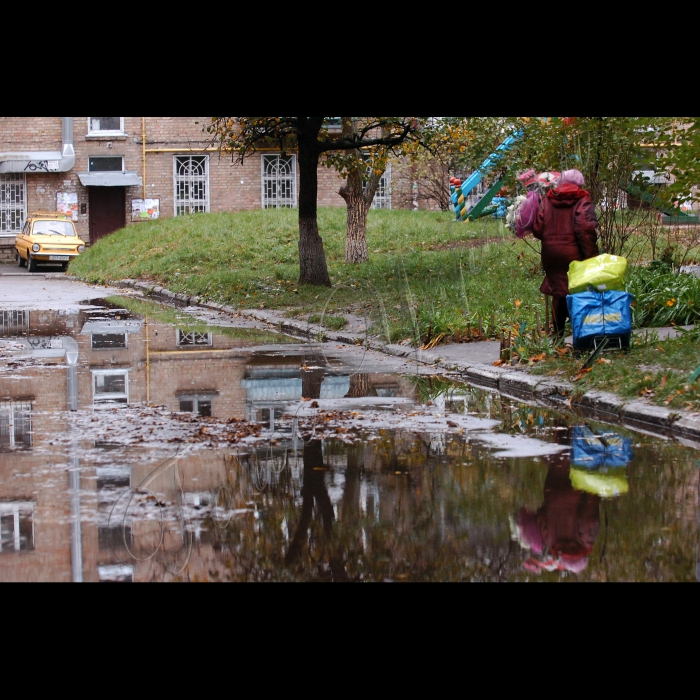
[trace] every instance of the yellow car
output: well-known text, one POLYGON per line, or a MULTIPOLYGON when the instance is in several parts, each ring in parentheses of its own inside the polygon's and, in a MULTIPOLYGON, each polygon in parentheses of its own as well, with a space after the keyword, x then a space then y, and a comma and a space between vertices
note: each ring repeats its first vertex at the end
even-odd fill
POLYGON ((67 269, 70 262, 84 252, 85 244, 78 235, 74 225, 70 218, 59 214, 34 213, 30 215, 21 234, 16 237, 16 258, 18 266, 22 268, 27 267, 30 273, 36 272, 38 264, 47 264, 62 265, 63 271, 67 269))

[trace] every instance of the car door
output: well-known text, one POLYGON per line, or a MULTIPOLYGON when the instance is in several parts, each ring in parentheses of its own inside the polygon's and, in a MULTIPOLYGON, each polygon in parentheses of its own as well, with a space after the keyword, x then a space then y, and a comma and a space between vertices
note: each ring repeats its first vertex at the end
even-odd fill
POLYGON ((26 222, 22 232, 16 239, 16 247, 18 252, 22 258, 28 259, 29 237, 31 226, 31 222, 26 222))

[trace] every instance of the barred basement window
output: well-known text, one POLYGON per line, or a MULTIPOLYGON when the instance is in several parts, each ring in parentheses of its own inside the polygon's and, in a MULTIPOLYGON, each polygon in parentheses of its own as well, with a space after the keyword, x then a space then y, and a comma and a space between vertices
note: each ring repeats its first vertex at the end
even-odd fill
POLYGON ((213 335, 210 333, 186 332, 187 331, 177 330, 177 347, 182 348, 213 347, 213 335))
POLYGON ((29 331, 29 324, 30 312, 17 310, 0 310, 0 338, 20 337, 28 335, 29 331))
POLYGON ((262 159, 263 177, 263 208, 295 208, 297 204, 297 169, 296 156, 283 157, 278 155, 263 155, 262 159))
POLYGON ((14 237, 22 232, 27 214, 26 191, 26 179, 24 174, 9 174, 0 176, 0 238, 7 237, 14 237))
POLYGON ((180 216, 198 213, 206 213, 210 210, 209 193, 209 160, 207 156, 181 156, 174 159, 175 176, 175 215, 180 216))

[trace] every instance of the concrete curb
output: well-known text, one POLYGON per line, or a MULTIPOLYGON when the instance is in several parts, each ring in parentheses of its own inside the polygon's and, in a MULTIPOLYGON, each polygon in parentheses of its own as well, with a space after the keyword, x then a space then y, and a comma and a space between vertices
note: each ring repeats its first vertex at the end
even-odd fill
POLYGON ((626 401, 615 394, 593 391, 579 396, 573 384, 544 377, 538 377, 522 371, 485 365, 469 366, 440 359, 437 355, 414 350, 407 347, 387 344, 369 338, 365 335, 330 331, 319 326, 288 319, 283 319, 263 311, 237 309, 233 307, 206 301, 183 294, 175 294, 161 287, 134 280, 122 280, 108 285, 120 288, 131 288, 162 301, 207 309, 264 323, 294 337, 346 344, 366 344, 370 349, 400 358, 411 358, 422 364, 435 367, 457 375, 468 383, 528 402, 557 409, 565 408, 589 417, 607 422, 624 424, 634 429, 674 437, 700 441, 700 416, 686 412, 675 412, 641 400, 626 401))

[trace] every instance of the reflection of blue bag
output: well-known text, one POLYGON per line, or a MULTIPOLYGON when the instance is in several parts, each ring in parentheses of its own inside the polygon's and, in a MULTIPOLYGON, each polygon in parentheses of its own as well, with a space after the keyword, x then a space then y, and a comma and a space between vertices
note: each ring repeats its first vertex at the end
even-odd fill
POLYGON ((586 292, 568 297, 567 301, 574 332, 574 349, 579 350, 589 349, 595 344, 595 340, 605 338, 620 338, 623 347, 629 347, 632 331, 632 320, 631 305, 634 297, 626 292, 613 291, 604 293, 592 292, 586 292))
POLYGON ((590 470, 600 470, 604 471, 625 468, 634 458, 631 439, 622 437, 616 434, 595 435, 589 428, 583 426, 574 428, 573 437, 572 455, 571 460, 574 467, 590 470))

